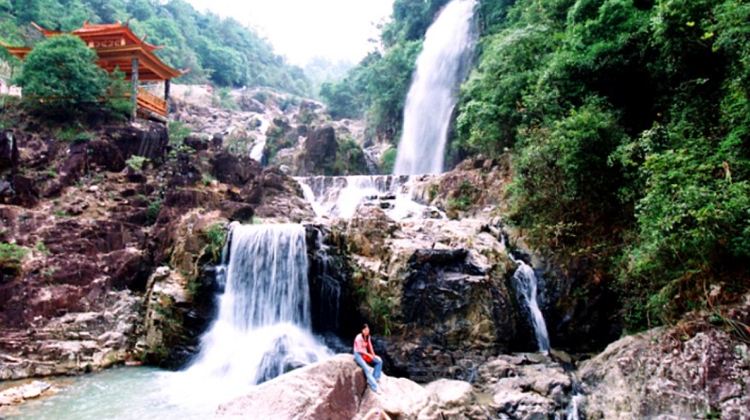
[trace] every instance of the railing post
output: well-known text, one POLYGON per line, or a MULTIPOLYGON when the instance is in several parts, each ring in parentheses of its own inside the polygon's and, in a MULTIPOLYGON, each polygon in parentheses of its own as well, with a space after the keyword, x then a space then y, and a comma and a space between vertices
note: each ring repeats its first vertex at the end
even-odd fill
POLYGON ((132 112, 132 119, 135 120, 137 113, 137 100, 138 90, 139 68, 139 61, 137 57, 132 57, 132 75, 131 79, 132 89, 132 103, 133 107, 132 112))

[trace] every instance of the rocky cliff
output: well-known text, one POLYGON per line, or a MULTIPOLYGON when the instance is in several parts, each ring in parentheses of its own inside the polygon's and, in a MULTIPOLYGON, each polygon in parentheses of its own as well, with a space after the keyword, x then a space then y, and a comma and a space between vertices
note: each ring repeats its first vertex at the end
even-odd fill
POLYGON ((128 361, 143 361, 179 367, 194 352, 198 337, 212 317, 214 292, 212 265, 219 261, 226 223, 232 220, 248 222, 254 217, 294 221, 311 218, 310 206, 302 200, 298 184, 276 169, 266 169, 249 158, 233 154, 219 143, 209 144, 196 143, 194 134, 169 133, 164 125, 143 121, 134 123, 94 122, 71 128, 53 126, 18 112, 16 127, 3 131, 0 152, 0 221, 0 377, 4 380, 93 370, 128 361))

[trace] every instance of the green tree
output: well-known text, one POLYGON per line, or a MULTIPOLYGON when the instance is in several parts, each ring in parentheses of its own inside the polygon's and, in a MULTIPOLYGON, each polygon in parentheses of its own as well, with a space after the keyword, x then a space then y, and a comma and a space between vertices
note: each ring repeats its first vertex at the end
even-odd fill
POLYGON ((96 53, 85 45, 85 43, 75 36, 62 35, 48 39, 37 44, 24 61, 21 73, 17 81, 24 91, 24 96, 37 103, 42 103, 45 107, 67 114, 100 100, 105 92, 107 84, 107 74, 96 63, 97 57, 96 53))

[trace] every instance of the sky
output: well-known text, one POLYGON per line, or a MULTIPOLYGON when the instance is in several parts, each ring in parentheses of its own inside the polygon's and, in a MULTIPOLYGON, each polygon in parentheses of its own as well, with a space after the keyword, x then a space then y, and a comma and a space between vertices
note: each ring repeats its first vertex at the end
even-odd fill
POLYGON ((375 47, 368 40, 377 38, 379 32, 375 25, 388 19, 391 13, 393 0, 200 0, 187 0, 198 10, 208 10, 224 17, 231 17, 255 29, 272 43, 276 52, 287 57, 292 64, 303 65, 315 57, 323 57, 335 62, 340 60, 356 63, 375 47))

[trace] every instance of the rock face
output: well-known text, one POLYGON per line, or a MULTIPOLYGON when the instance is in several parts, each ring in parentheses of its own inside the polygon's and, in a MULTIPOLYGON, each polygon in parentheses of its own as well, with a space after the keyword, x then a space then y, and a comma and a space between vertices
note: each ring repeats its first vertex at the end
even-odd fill
POLYGON ((0 151, 0 241, 18 257, 0 259, 0 380, 90 371, 138 358, 166 366, 178 366, 196 351, 199 336, 211 318, 215 291, 213 265, 219 257, 224 234, 213 227, 235 220, 250 223, 255 216, 278 221, 299 221, 313 216, 311 206, 302 199, 298 183, 277 169, 264 169, 254 161, 206 144, 180 145, 167 156, 167 131, 164 125, 142 121, 118 125, 93 126, 74 141, 59 141, 60 129, 19 114, 19 127, 1 133, 0 151), (135 154, 148 159, 140 169, 129 166, 125 162, 135 154), (169 263, 170 270, 152 275, 156 268, 169 263))
POLYGON ((163 266, 156 269, 147 284, 145 299, 145 315, 140 340, 137 346, 144 359, 153 363, 172 368, 182 367, 198 350, 199 339, 208 327, 215 314, 215 295, 219 289, 215 281, 214 265, 218 262, 226 230, 227 220, 220 217, 219 211, 204 213, 198 210, 194 210, 180 218, 174 229, 174 239, 169 266, 163 266))
MULTIPOLYGON (((750 418, 750 356, 748 344, 720 328, 699 320, 687 322, 672 328, 660 328, 637 335, 626 337, 613 343, 602 353, 583 364, 579 372, 588 398, 584 409, 588 419, 665 418, 714 418, 731 419, 750 418)), ((746 325, 750 318, 750 299, 746 298, 745 308, 728 314, 727 318, 739 320, 746 325)))
POLYGON ((353 274, 353 287, 360 292, 360 310, 375 328, 376 334, 385 336, 386 359, 390 368, 420 382, 425 382, 442 377, 469 379, 473 371, 483 358, 510 349, 517 338, 517 304, 508 284, 508 277, 512 272, 513 264, 508 258, 501 243, 483 227, 483 221, 468 219, 458 221, 421 219, 396 225, 377 207, 363 207, 346 226, 353 274))
MULTIPOLYGON (((99 312, 83 312, 71 313, 51 320, 40 319, 34 329, 4 329, 0 337, 0 380, 9 380, 25 378, 88 372, 108 367, 126 360, 132 345, 131 339, 139 320, 140 301, 128 291, 108 293, 100 298, 102 305, 109 309, 99 312)), ((57 292, 63 295, 68 289, 57 292)), ((50 304, 60 305, 53 300, 50 304)), ((56 296, 50 296, 51 301, 56 296)))
MULTIPOLYGON (((173 89, 173 118, 189 127, 195 132, 213 138, 215 144, 222 144, 225 149, 236 155, 250 155, 260 163, 281 167, 287 173, 293 175, 304 175, 330 173, 334 170, 334 162, 339 155, 338 171, 344 173, 365 173, 367 165, 361 146, 364 142, 364 125, 362 121, 332 121, 322 104, 309 100, 303 100, 262 88, 234 90, 224 102, 220 101, 209 86, 183 86, 175 85, 173 89), (345 139, 350 139, 343 148, 338 144, 345 139)), ((194 141, 193 136, 188 136, 187 143, 192 147, 205 148, 204 144, 194 141)))

